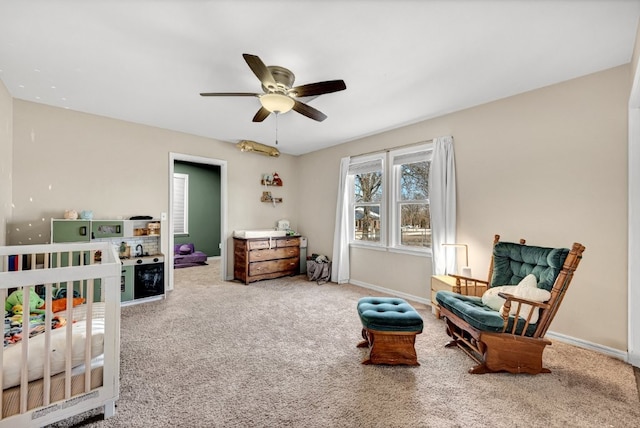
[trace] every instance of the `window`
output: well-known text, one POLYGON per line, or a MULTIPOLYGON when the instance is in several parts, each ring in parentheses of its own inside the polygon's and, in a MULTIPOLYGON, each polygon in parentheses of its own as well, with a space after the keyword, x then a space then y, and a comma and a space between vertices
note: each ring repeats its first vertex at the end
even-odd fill
POLYGON ((381 157, 366 159, 350 165, 349 172, 350 187, 352 188, 351 214, 353 218, 351 224, 355 227, 352 236, 353 240, 363 243, 384 244, 382 233, 382 228, 384 212, 384 181, 383 167, 384 161, 381 157))
POLYGON ((392 215, 393 239, 393 247, 409 247, 415 249, 427 249, 431 247, 431 227, 429 206, 428 185, 431 151, 423 150, 406 153, 396 153, 390 152, 391 162, 393 170, 393 188, 392 201, 393 211, 392 215))
POLYGON ((189 175, 181 173, 174 173, 173 182, 173 220, 174 234, 188 234, 188 209, 189 205, 188 201, 189 185, 189 175))
POLYGON ((404 251, 428 253, 431 247, 431 228, 429 207, 428 180, 432 149, 430 144, 395 150, 375 155, 353 158, 349 167, 348 181, 351 191, 350 212, 352 217, 351 224, 354 229, 350 232, 352 244, 382 247, 404 251))

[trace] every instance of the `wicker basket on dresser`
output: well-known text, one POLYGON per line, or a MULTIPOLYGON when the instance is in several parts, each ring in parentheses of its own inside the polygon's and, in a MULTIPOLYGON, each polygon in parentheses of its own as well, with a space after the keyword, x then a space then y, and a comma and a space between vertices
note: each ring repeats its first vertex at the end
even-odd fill
POLYGON ((299 274, 300 264, 300 238, 296 236, 289 236, 285 237, 259 238, 240 238, 234 237, 234 278, 247 284, 264 279, 270 279, 299 274))

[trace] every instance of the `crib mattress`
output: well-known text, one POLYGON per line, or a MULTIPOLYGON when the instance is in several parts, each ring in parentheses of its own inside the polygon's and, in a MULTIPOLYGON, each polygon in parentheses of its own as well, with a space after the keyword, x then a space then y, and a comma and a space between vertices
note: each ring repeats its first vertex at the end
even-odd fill
MULTIPOLYGON (((20 385, 3 391, 2 396, 3 404, 2 413, 4 418, 20 413, 20 385)), ((28 410, 43 406, 44 388, 44 382, 42 378, 29 383, 27 405, 28 410)), ((65 399, 65 385, 64 372, 51 377, 51 388, 50 403, 65 399)), ((85 393, 84 388, 84 374, 78 374, 71 377, 71 395, 73 396, 85 393)), ((91 369, 91 390, 99 387, 103 385, 103 367, 99 366, 91 369)))

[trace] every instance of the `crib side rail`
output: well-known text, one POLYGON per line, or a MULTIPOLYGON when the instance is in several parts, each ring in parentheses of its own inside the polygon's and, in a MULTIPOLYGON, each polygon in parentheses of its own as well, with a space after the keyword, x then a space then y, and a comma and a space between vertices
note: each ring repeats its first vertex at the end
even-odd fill
MULTIPOLYGON (((28 368, 29 354, 34 352, 29 344, 37 339, 31 337, 32 325, 26 310, 22 316, 20 344, 11 345, 20 347, 19 414, 8 415, 4 408, 4 386, 0 403, 0 426, 39 426, 57 421, 89 409, 98 407, 105 401, 117 399, 119 388, 119 332, 120 310, 120 283, 121 265, 115 250, 109 243, 90 243, 86 244, 60 244, 0 247, 0 306, 7 310, 16 303, 14 296, 8 304, 7 299, 14 290, 22 290, 22 308, 29 308, 29 297, 32 292, 44 293, 45 308, 43 332, 44 370, 41 389, 42 396, 34 398, 28 387, 33 380, 28 368), (67 314, 70 321, 64 327, 66 344, 74 343, 73 326, 73 302, 77 295, 84 299, 86 311, 86 338, 84 346, 84 385, 81 392, 72 393, 72 346, 66 346, 65 352, 64 383, 64 399, 51 403, 51 360, 51 333, 55 314, 51 311, 54 292, 65 291, 67 314), (104 330, 102 378, 102 386, 92 390, 91 360, 94 302, 104 302, 104 330), (100 295, 96 295, 94 285, 100 282, 100 295), (39 403, 37 408, 32 406, 34 402, 39 403)), ((5 385, 6 346, 2 346, 0 352, 0 385, 5 385)))

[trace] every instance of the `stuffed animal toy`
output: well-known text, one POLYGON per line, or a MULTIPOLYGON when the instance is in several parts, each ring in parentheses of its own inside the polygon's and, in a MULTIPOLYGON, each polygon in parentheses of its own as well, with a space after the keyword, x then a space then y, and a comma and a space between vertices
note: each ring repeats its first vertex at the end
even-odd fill
MULTIPOLYGON (((52 301, 52 312, 58 312, 62 311, 66 309, 67 299, 65 298, 61 298, 53 300, 52 301)), ((73 297, 72 303, 73 307, 77 306, 84 303, 84 298, 77 297, 73 297)), ((42 305, 42 309, 46 309, 46 305, 42 305)))
MULTIPOLYGON (((42 308, 45 302, 44 300, 40 298, 36 292, 31 288, 29 296, 29 307, 30 313, 36 313, 41 314, 46 312, 42 308)), ((23 301, 23 290, 16 290, 9 295, 5 301, 5 310, 11 312, 14 306, 18 305, 22 305, 23 301)))

